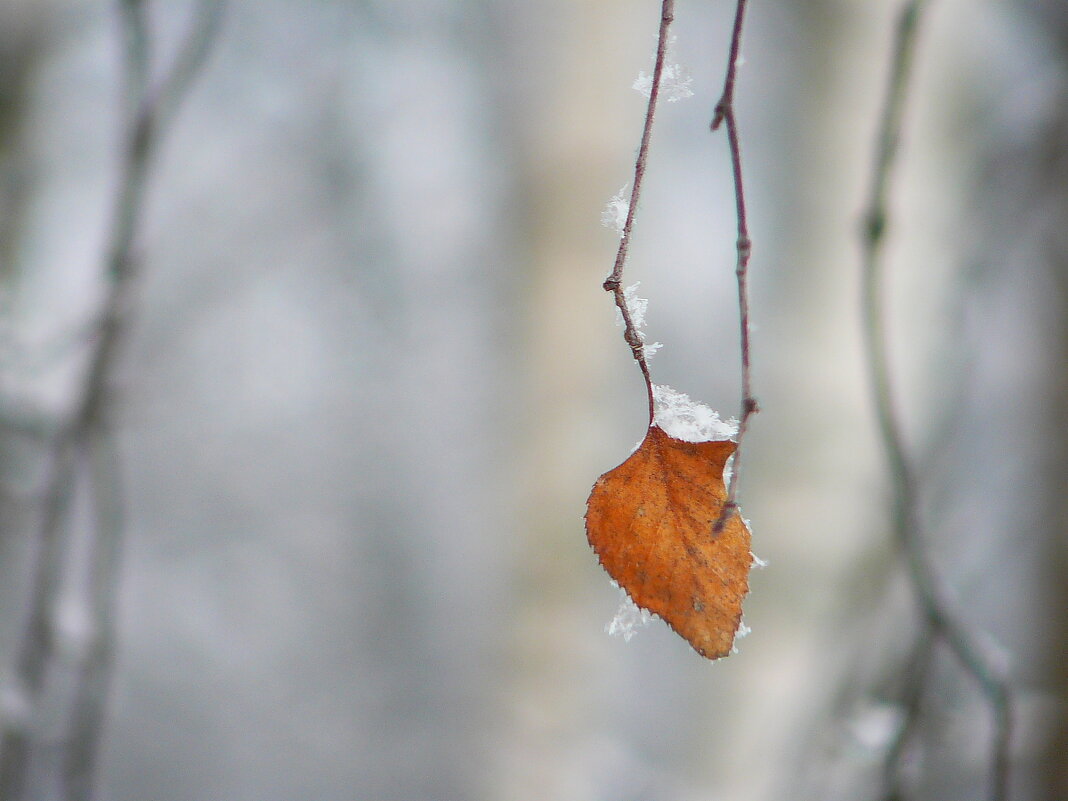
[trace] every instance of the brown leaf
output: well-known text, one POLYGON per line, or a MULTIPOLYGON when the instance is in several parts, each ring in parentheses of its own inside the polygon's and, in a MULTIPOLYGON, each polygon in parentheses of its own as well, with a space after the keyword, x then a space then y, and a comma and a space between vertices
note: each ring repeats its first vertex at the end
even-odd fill
POLYGON ((751 566, 750 533, 736 511, 729 517, 719 534, 711 532, 727 499, 722 470, 737 446, 731 441, 688 442, 673 438, 657 426, 651 426, 639 448, 621 465, 599 477, 587 502, 586 527, 588 539, 608 574, 625 589, 636 604, 660 616, 700 654, 714 660, 729 654, 742 617, 741 603, 748 591, 748 574, 751 566))

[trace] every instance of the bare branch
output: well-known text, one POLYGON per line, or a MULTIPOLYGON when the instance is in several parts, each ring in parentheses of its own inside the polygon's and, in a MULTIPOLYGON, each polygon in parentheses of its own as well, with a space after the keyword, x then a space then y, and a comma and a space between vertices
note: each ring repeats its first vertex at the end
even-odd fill
POLYGON ((44 688, 47 669, 55 647, 54 614, 61 590, 63 568, 69 545, 70 532, 67 526, 67 512, 77 470, 77 454, 73 442, 62 436, 55 446, 46 487, 29 599, 30 609, 16 653, 14 687, 7 692, 17 700, 17 710, 2 708, 2 732, 0 736, 0 800, 17 801, 25 797, 36 713, 44 688))
POLYGON ((903 685, 898 702, 904 711, 904 718, 888 745, 883 762, 883 801, 899 801, 904 797, 901 786, 901 766, 906 747, 918 728, 922 703, 933 656, 933 639, 930 627, 923 626, 915 637, 911 653, 903 672, 903 685))
POLYGON ((224 0, 200 0, 189 30, 170 70, 153 97, 147 97, 146 110, 154 120, 154 127, 162 129, 168 127, 180 105, 187 95, 192 84, 200 74, 218 34, 225 6, 224 0))
POLYGON ((69 801, 91 801, 100 738, 113 667, 117 627, 116 608, 124 527, 120 468, 114 441, 109 432, 101 430, 94 433, 86 443, 86 455, 93 509, 93 540, 87 585, 89 615, 94 630, 77 674, 69 728, 68 745, 63 768, 63 781, 69 801))
POLYGON ((95 512, 88 587, 91 635, 78 671, 64 765, 64 790, 67 800, 89 801, 105 707, 116 628, 114 611, 121 551, 121 506, 108 417, 108 390, 130 310, 130 301, 140 270, 133 246, 144 208, 143 197, 151 160, 158 148, 160 136, 201 69, 220 24, 222 0, 204 0, 174 63, 157 90, 150 89, 150 39, 142 0, 122 0, 119 4, 124 31, 124 77, 127 109, 120 178, 103 266, 109 285, 102 312, 91 335, 92 349, 78 403, 70 422, 54 437, 52 468, 46 486, 29 615, 17 650, 16 690, 27 713, 16 717, 5 713, 0 744, 0 799, 15 801, 26 796, 34 718, 43 696, 46 676, 55 651, 53 617, 68 557, 70 534, 65 514, 67 501, 81 472, 89 477, 95 512))
POLYGON ((635 166, 634 177, 628 209, 613 270, 603 284, 605 290, 613 293, 615 303, 621 313, 624 324, 624 339, 630 347, 642 373, 647 389, 649 425, 653 423, 655 411, 653 387, 641 336, 633 322, 626 302, 622 280, 629 244, 647 161, 651 132, 659 95, 660 85, 668 44, 668 32, 674 17, 674 0, 663 0, 655 64, 641 140, 635 166))
POLYGON ((896 408, 887 351, 881 281, 883 270, 883 247, 888 226, 888 195, 900 141, 903 111, 919 22, 926 5, 925 0, 912 0, 903 6, 897 27, 891 72, 879 128, 877 149, 863 232, 862 259, 864 333, 870 382, 881 437, 893 483, 894 499, 894 532, 908 568, 914 590, 927 623, 935 635, 947 643, 964 668, 977 681, 994 717, 990 798, 995 801, 1007 799, 1008 769, 1008 750, 1011 728, 1011 704, 1007 681, 983 653, 947 601, 947 593, 924 552, 923 531, 919 513, 918 481, 907 453, 896 408))
MULTIPOLYGON (((123 533, 120 474, 106 414, 109 382, 116 353, 120 349, 129 311, 129 298, 140 267, 133 250, 134 238, 143 208, 142 200, 150 161, 158 149, 160 138, 203 66, 218 30, 223 6, 221 0, 202 0, 179 55, 156 92, 146 89, 127 136, 123 174, 126 178, 117 199, 109 272, 113 282, 98 337, 98 346, 87 381, 87 391, 81 417, 95 514, 87 589, 92 635, 77 676, 71 719, 69 743, 64 765, 64 785, 70 801, 91 801, 93 780, 112 667, 117 626, 115 614, 123 533)), ((142 33, 131 38, 127 59, 127 84, 133 91, 144 85, 147 66, 142 57, 148 46, 141 43, 144 32, 138 7, 127 1, 122 5, 129 28, 142 33)))
POLYGON ((752 391, 751 348, 751 331, 749 317, 748 282, 748 268, 752 247, 749 233, 743 179, 739 131, 733 104, 746 0, 738 0, 735 15, 722 96, 715 107, 710 130, 714 131, 725 124, 731 161, 736 207, 737 231, 736 247, 737 251, 736 271, 739 312, 741 367, 741 406, 736 449, 727 500, 720 515, 713 528, 713 532, 718 534, 737 507, 737 493, 741 472, 742 444, 752 415, 760 410, 752 391))

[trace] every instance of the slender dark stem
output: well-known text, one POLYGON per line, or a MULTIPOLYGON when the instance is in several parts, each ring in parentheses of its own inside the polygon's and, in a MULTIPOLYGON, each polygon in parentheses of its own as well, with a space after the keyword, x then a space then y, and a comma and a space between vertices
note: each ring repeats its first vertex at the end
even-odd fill
POLYGON ((641 335, 633 321, 626 302, 622 281, 634 220, 646 167, 653 123, 659 95, 660 83, 668 46, 668 31, 674 18, 674 0, 663 0, 655 64, 641 140, 635 166, 634 176, 628 210, 612 272, 602 285, 605 290, 613 293, 615 303, 621 313, 624 324, 624 339, 630 347, 642 373, 647 389, 649 425, 653 424, 655 413, 654 392, 641 335))
POLYGON ((742 31, 747 0, 738 0, 736 7, 728 56, 728 62, 725 75, 724 88, 720 99, 715 107, 713 119, 710 128, 715 132, 728 117, 733 115, 733 100, 741 42, 742 31))
POLYGON ((733 103, 744 18, 747 0, 738 0, 736 8, 723 91, 715 107, 710 129, 714 131, 725 124, 730 155, 735 196, 737 227, 736 256, 736 275, 739 311, 741 367, 741 406, 737 439, 737 449, 734 456, 733 469, 727 499, 712 532, 718 534, 737 507, 737 490, 741 473, 742 442, 748 429, 750 417, 760 410, 752 391, 751 346, 751 333, 748 291, 748 269, 752 246, 749 234, 743 179, 740 140, 733 103))
POLYGON ((881 283, 883 268, 883 246, 887 230, 889 184, 898 153, 904 106, 919 21, 926 4, 923 0, 912 0, 903 6, 897 28, 891 72, 881 119, 872 182, 865 218, 862 254, 864 333, 869 373, 878 424, 893 483, 895 536, 906 560, 911 580, 925 619, 933 632, 947 643, 966 671, 976 679, 994 717, 990 798, 995 801, 1007 799, 1011 726, 1011 701, 1007 681, 984 654, 951 608, 940 580, 924 552, 923 535, 918 506, 918 482, 906 452, 902 430, 895 405, 887 351, 881 283))

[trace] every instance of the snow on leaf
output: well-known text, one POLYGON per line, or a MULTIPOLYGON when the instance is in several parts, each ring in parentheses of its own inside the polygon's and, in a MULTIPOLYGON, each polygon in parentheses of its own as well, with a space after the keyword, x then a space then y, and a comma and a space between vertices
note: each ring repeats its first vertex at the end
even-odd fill
POLYGON ((749 635, 753 631, 743 620, 739 622, 738 628, 735 634, 735 638, 731 650, 732 655, 739 653, 739 641, 749 635))
POLYGON ((688 395, 677 391, 666 385, 653 384, 655 412, 654 419, 655 424, 674 437, 689 442, 700 442, 727 439, 737 434, 737 422, 733 418, 725 421, 720 418, 719 414, 706 405, 690 399, 688 395))
POLYGON ((673 437, 654 424, 638 449, 625 462, 597 479, 587 503, 586 528, 588 539, 606 572, 625 590, 637 606, 659 616, 701 655, 714 660, 729 654, 741 622, 741 603, 748 591, 748 576, 751 565, 750 533, 737 512, 728 516, 722 531, 713 536, 712 529, 721 514, 727 496, 723 478, 724 465, 737 446, 731 441, 689 442, 673 437))
POLYGON ((639 608, 621 587, 620 590, 620 605, 612 620, 606 625, 605 630, 609 636, 621 636, 626 643, 636 634, 638 629, 646 627, 652 619, 652 614, 647 610, 639 608))

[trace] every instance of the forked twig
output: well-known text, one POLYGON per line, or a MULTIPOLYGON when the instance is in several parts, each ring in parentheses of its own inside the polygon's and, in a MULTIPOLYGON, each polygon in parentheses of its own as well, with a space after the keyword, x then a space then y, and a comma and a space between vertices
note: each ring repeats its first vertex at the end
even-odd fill
POLYGON ((897 701, 904 712, 903 719, 887 745, 882 770, 882 801, 900 801, 903 797, 901 767, 909 742, 916 734, 919 727, 925 688, 933 660, 933 643, 932 631, 929 626, 923 626, 918 633, 902 672, 903 680, 897 701))
POLYGON ((126 65, 127 94, 132 112, 123 153, 123 183, 117 198, 107 271, 112 283, 87 384, 85 400, 84 446, 93 504, 95 538, 90 556, 86 599, 93 633, 77 674, 63 772, 64 789, 70 801, 91 801, 113 662, 117 628, 116 609, 123 535, 121 473, 106 411, 108 386, 116 356, 124 337, 133 286, 141 272, 134 245, 149 170, 161 138, 204 64, 220 25, 223 0, 200 0, 178 54, 157 88, 148 86, 149 65, 145 59, 149 41, 142 3, 125 0, 121 6, 128 37, 126 65))
POLYGON ((613 270, 603 284, 605 290, 612 293, 624 323, 624 337, 642 373, 647 390, 649 423, 653 424, 655 413, 654 392, 641 335, 634 323, 628 308, 622 283, 623 272, 627 256, 633 224, 647 162, 651 132, 659 95, 661 79, 668 46, 668 32, 674 17, 674 0, 663 0, 662 5, 656 57, 641 140, 635 166, 634 177, 626 219, 623 228, 613 270))
POLYGON ((990 798, 994 801, 1007 799, 1011 704, 1007 682, 982 651, 950 607, 944 587, 925 554, 918 504, 918 481, 905 449, 904 438, 894 403, 892 382, 889 368, 881 288, 883 246, 887 229, 889 184, 897 156, 902 124, 902 115, 920 17, 926 5, 925 0, 911 0, 903 6, 897 26, 890 77, 882 111, 872 183, 866 211, 862 245, 862 266, 864 333, 869 374, 880 434, 891 474, 894 496, 894 535, 906 559, 911 581, 925 620, 935 636, 947 643, 965 670, 976 679, 994 717, 990 798))
POLYGON ((718 534, 737 507, 737 490, 741 473, 742 443, 752 415, 760 410, 752 391, 751 350, 751 330, 749 318, 748 283, 748 268, 752 247, 749 233, 743 179, 739 131, 733 103, 743 24, 747 0, 737 0, 723 91, 715 107, 710 128, 715 131, 725 124, 730 155, 735 196, 737 227, 737 248, 736 272, 739 312, 741 364, 741 406, 732 473, 726 501, 713 529, 713 534, 718 534))

